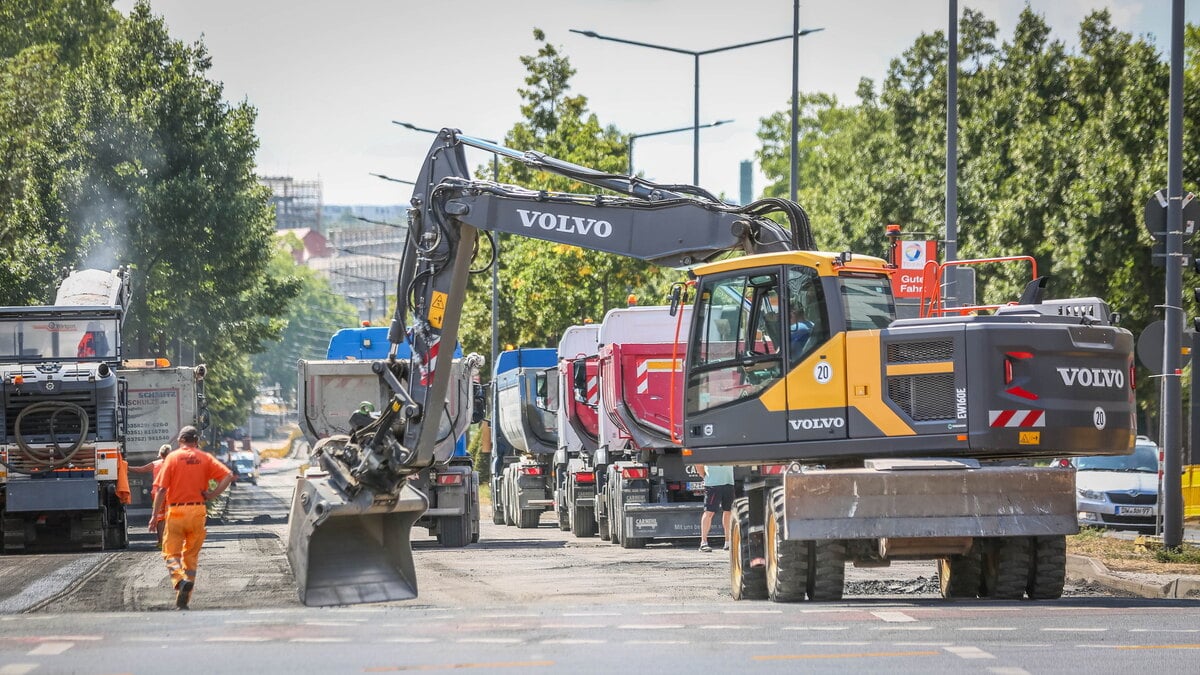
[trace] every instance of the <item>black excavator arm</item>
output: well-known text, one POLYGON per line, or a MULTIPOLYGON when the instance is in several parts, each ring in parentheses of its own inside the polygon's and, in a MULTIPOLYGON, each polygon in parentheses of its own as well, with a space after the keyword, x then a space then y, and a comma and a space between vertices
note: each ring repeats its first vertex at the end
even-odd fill
POLYGON ((440 358, 442 345, 455 345, 468 277, 481 233, 508 233, 627 256, 670 267, 686 267, 738 248, 750 253, 815 249, 805 213, 797 205, 781 200, 766 200, 742 207, 726 204, 700 189, 689 186, 663 186, 634 177, 602 173, 534 152, 520 152, 443 128, 421 168, 412 199, 408 238, 397 289, 398 300, 388 337, 394 346, 410 339, 412 352, 407 391, 397 391, 398 401, 408 415, 401 444, 406 450, 391 466, 400 471, 419 469, 430 462, 438 425, 425 423, 427 410, 438 410, 444 398, 450 370, 448 359, 440 358), (468 145, 619 194, 576 194, 539 191, 471 178, 463 153, 468 145), (790 231, 764 215, 780 211, 790 223, 790 231))

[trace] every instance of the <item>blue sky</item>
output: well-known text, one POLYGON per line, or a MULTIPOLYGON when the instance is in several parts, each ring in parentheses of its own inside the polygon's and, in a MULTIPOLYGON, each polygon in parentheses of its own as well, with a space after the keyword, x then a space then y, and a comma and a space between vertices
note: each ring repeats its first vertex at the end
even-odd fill
MULTIPOLYGON (((496 139, 518 119, 524 72, 518 57, 536 52, 532 29, 540 27, 576 68, 572 92, 585 95, 601 122, 635 134, 693 124, 693 57, 587 38, 568 32, 575 27, 612 36, 697 51, 790 34, 792 26, 792 0, 348 0, 151 0, 152 11, 164 17, 173 36, 189 43, 203 37, 212 57, 211 77, 224 83, 228 101, 247 100, 258 109, 259 173, 322 180, 326 204, 391 204, 408 202, 408 189, 367 175, 375 172, 409 180, 417 171, 431 138, 390 124, 393 118, 429 128, 452 126, 472 135, 496 139)), ((881 80, 889 63, 921 33, 945 29, 949 15, 945 0, 803 0, 800 26, 825 28, 800 40, 800 91, 825 91, 849 102, 861 76, 881 80)), ((753 158, 759 119, 787 108, 791 89, 792 42, 786 40, 700 58, 701 123, 730 118, 734 123, 701 132, 701 186, 736 198, 739 161, 753 158)), ((1027 4, 1047 18, 1059 39, 1073 46, 1079 21, 1092 9, 1108 8, 1121 29, 1151 36, 1162 51, 1169 46, 1170 3, 1166 0, 1029 0, 1027 4)), ((692 134, 678 133, 637 140, 636 167, 652 179, 668 182, 692 182, 692 134)), ((960 0, 960 9, 974 8, 998 23, 1002 37, 1008 37, 1026 0, 960 0)), ((127 14, 134 0, 118 0, 114 6, 127 14)), ((1200 9, 1188 8, 1187 19, 1200 21, 1200 9)), ((755 192, 763 187, 763 177, 755 170, 755 192)))

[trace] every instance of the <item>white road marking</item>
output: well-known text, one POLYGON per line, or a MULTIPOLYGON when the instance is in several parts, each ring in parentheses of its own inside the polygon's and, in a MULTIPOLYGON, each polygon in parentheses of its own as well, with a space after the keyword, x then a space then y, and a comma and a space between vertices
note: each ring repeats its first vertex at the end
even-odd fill
POLYGON ((617 629, 646 630, 658 630, 681 629, 685 627, 680 624, 648 625, 636 624, 617 625, 617 629))
POLYGON ((515 638, 462 638, 455 641, 458 643, 469 643, 492 644, 514 644, 522 642, 522 640, 515 638))
POLYGON ((781 630, 804 631, 838 631, 847 630, 849 626, 786 626, 781 628, 781 630))
POLYGON ((435 641, 435 638, 417 637, 397 637, 395 638, 390 638, 383 641, 391 643, 431 643, 435 641))
POLYGON ((266 637, 254 636, 220 636, 216 637, 211 637, 206 639, 205 642, 265 642, 270 639, 266 637))
POLYGON ((967 646, 949 646, 942 648, 949 652, 964 659, 993 659, 997 657, 977 647, 967 646))
POLYGON ((1016 630, 1016 627, 1000 627, 978 626, 971 626, 969 627, 961 627, 956 630, 963 631, 997 632, 1004 631, 1012 631, 1016 630))
POLYGON ((74 642, 44 642, 28 652, 27 655, 34 656, 41 656, 58 655, 70 649, 74 646, 74 642))
POLYGON ((874 611, 870 613, 880 619, 886 622, 912 622, 917 621, 917 619, 899 611, 874 611))
POLYGON ((19 663, 12 663, 0 667, 0 675, 25 675, 36 669, 41 664, 19 663))
POLYGON ((541 641, 541 644, 581 645, 588 644, 604 644, 608 641, 600 639, 548 639, 541 641))
POLYGON ((1195 633, 1200 632, 1200 629, 1155 629, 1133 628, 1128 630, 1131 632, 1139 632, 1162 633, 1195 633))
POLYGON ((1086 628, 1076 627, 1049 627, 1040 629, 1044 632, 1106 632, 1109 628, 1101 627, 1090 627, 1086 628))
POLYGON ((289 639, 289 642, 296 643, 345 643, 350 641, 350 638, 327 637, 297 637, 289 639))
POLYGON ((1030 675, 1030 672, 1018 667, 989 667, 988 672, 998 675, 1030 675))

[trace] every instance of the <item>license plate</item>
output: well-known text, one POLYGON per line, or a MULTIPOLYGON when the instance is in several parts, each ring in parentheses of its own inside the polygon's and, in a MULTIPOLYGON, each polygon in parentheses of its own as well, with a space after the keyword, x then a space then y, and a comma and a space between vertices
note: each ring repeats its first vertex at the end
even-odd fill
POLYGON ((1147 506, 1117 506, 1117 514, 1122 515, 1147 516, 1154 515, 1153 511, 1153 507, 1147 506))
POLYGON ((703 491, 704 487, 703 482, 687 482, 686 485, 686 490, 691 491, 703 491))

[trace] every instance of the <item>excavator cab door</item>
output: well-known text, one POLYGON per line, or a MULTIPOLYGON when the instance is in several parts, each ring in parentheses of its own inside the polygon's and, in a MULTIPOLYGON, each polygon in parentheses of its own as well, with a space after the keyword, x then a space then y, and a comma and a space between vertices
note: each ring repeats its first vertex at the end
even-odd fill
POLYGON ((768 408, 762 399, 764 393, 777 389, 785 374, 786 338, 784 319, 786 301, 783 297, 782 268, 774 266, 731 272, 701 279, 688 350, 688 376, 685 397, 685 445, 697 447, 741 445, 776 442, 786 437, 787 418, 786 403, 768 408))

